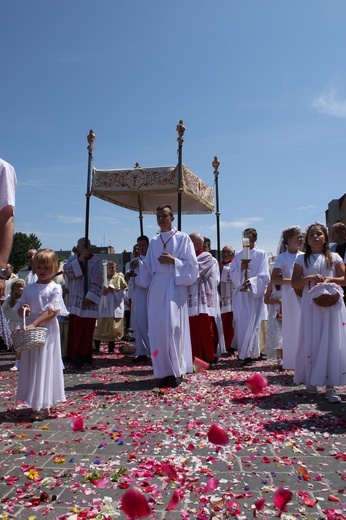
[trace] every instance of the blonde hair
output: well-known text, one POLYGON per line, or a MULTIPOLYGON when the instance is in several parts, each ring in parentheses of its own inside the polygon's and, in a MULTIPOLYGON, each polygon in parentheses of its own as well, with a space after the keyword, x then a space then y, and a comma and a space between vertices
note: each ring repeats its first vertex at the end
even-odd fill
POLYGON ((15 305, 16 301, 15 293, 16 289, 19 285, 23 287, 24 289, 25 285, 25 281, 23 279, 19 278, 13 282, 11 286, 9 304, 11 308, 15 305))
POLYGON ((33 261, 33 264, 34 270, 37 265, 42 265, 49 266, 51 267, 54 274, 58 272, 59 266, 59 262, 58 258, 56 254, 53 250, 49 249, 40 249, 36 254, 33 261))

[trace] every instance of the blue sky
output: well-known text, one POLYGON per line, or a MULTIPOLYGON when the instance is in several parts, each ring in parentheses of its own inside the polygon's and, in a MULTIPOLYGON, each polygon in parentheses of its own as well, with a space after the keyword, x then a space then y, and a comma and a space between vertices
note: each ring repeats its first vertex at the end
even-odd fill
MULTIPOLYGON (((305 228, 311 221, 322 221, 329 202, 343 195, 346 163, 346 30, 346 3, 342 0, 127 0, 64 0, 57 2, 42 0, 13 0, 1 3, 2 34, 0 52, 2 68, 1 101, 0 156, 14 165, 18 176, 16 219, 16 231, 37 234, 45 248, 69 249, 84 235, 87 173, 87 135, 91 127, 95 131, 94 167, 101 169, 133 167, 137 161, 144 167, 177 164, 176 124, 182 118, 186 127, 182 161, 211 186, 214 181, 212 161, 215 154, 221 162, 219 169, 221 245, 230 244, 240 249, 242 228, 252 226, 258 229, 258 245, 268 252, 275 252, 282 228, 297 224, 305 228)), ((139 233, 139 221, 136 213, 92 197, 90 201, 90 240, 97 245, 112 245, 117 252, 131 249, 139 233)), ((188 233, 198 231, 210 237, 216 247, 216 218, 212 215, 182 216, 182 229, 188 233)), ((150 238, 157 230, 155 217, 144 216, 144 231, 150 238)))

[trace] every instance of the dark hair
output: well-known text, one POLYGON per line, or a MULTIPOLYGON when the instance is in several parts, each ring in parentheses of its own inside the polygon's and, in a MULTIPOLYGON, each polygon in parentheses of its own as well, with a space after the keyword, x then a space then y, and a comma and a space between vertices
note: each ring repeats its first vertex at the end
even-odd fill
POLYGON ((243 231, 244 236, 245 234, 250 235, 253 237, 256 242, 257 240, 257 232, 255 228, 248 228, 243 231))
POLYGON ((319 227, 322 231, 324 235, 325 239, 322 252, 326 259, 327 265, 330 268, 333 262, 332 257, 329 246, 329 240, 327 228, 323 224, 319 223, 314 223, 310 224, 306 231, 305 241, 305 245, 304 262, 306 267, 308 267, 309 260, 312 253, 311 247, 308 243, 308 238, 309 232, 312 227, 319 227))
POLYGON ((282 238, 285 245, 288 245, 288 239, 292 238, 296 236, 297 232, 300 234, 301 233, 301 229, 299 226, 295 226, 285 230, 282 234, 282 238))
POLYGON ((148 245, 149 243, 149 239, 146 235, 142 235, 137 238, 137 242, 141 241, 145 241, 148 245))
POLYGON ((166 204, 159 206, 156 208, 156 211, 163 210, 168 208, 169 210, 170 216, 174 217, 173 213, 172 208, 170 205, 166 204))

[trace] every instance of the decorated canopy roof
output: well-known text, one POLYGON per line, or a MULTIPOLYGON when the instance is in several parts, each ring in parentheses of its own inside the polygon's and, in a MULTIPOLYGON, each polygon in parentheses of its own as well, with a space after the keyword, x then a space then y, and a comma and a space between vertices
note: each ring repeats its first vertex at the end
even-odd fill
MULTIPOLYGON (((169 204, 176 214, 178 207, 178 166, 168 166, 166 167, 137 167, 130 169, 101 170, 94 168, 92 180, 91 194, 104 200, 131 210, 140 211, 145 214, 154 214, 158 205, 169 204)), ((214 208, 213 189, 205 183, 183 163, 182 168, 182 182, 181 213, 186 214, 202 214, 211 213, 214 208)))

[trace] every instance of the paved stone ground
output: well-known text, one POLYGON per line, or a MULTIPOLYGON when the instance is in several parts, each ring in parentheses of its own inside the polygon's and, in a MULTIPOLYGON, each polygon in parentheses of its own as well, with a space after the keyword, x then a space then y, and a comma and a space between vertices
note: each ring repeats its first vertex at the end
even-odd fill
POLYGON ((102 352, 94 357, 93 365, 82 371, 67 367, 65 373, 67 403, 54 409, 52 418, 42 422, 31 423, 24 408, 18 408, 15 401, 16 381, 18 375, 9 371, 13 363, 13 354, 0 352, 1 404, 1 476, 0 481, 2 518, 41 519, 127 518, 120 508, 121 498, 128 489, 137 486, 149 502, 152 511, 149 518, 161 520, 192 519, 272 519, 278 516, 285 520, 294 518, 339 520, 346 519, 346 388, 340 389, 342 404, 329 404, 322 394, 313 398, 292 383, 292 372, 278 372, 270 361, 262 361, 243 369, 235 358, 223 358, 210 370, 188 375, 178 389, 155 389, 150 363, 136 366, 131 358, 102 352), (246 386, 246 379, 255 372, 260 372, 268 379, 268 387, 255 397, 246 386), (208 441, 207 433, 212 424, 216 424, 227 433, 230 442, 225 446, 216 446, 208 441), (294 495, 281 514, 274 506, 273 495, 278 488, 288 488, 294 495), (181 499, 174 510, 165 510, 175 490, 181 499), (103 514, 104 497, 111 497, 113 514, 103 514), (74 432, 71 425, 80 416, 83 420, 83 431, 74 432), (259 499, 265 499, 264 510, 257 511, 254 503, 259 499))

